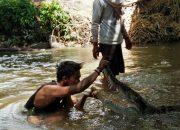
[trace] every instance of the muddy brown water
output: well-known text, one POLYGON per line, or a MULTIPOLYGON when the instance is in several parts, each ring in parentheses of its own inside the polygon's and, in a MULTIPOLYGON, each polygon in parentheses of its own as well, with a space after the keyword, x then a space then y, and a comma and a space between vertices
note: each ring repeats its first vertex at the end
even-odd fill
MULTIPOLYGON (((180 113, 176 112, 158 115, 159 114, 152 115, 140 116, 133 119, 122 114, 115 113, 103 106, 99 100, 91 98, 86 101, 85 108, 85 112, 80 112, 73 109, 68 115, 67 119, 56 124, 46 125, 47 124, 36 126, 28 123, 26 119, 27 117, 24 111, 23 105, 28 98, 41 84, 55 79, 55 68, 57 61, 65 59, 72 59, 76 61, 84 61, 84 68, 81 70, 82 78, 87 76, 95 69, 99 61, 92 58, 92 48, 88 48, 70 48, 46 50, 14 53, 1 53, 0 56, 0 130, 21 130, 19 129, 28 130, 180 130, 180 113)), ((155 105, 175 105, 180 104, 180 59, 179 61, 180 53, 180 43, 172 43, 174 44, 166 45, 136 46, 130 51, 128 51, 123 48, 124 57, 126 65, 126 74, 120 74, 117 78, 122 81, 128 83, 132 88, 138 92, 149 102, 155 105)), ((98 85, 98 80, 92 85, 98 85)))

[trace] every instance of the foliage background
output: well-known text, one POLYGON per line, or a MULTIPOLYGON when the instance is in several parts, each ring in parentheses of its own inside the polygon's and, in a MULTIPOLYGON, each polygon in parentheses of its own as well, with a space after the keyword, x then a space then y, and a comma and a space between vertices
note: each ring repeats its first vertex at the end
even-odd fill
POLYGON ((61 36, 63 40, 70 40, 72 39, 71 34, 71 32, 68 25, 67 27, 66 24, 70 24, 71 23, 71 19, 68 13, 64 11, 59 3, 55 0, 52 1, 51 3, 41 2, 41 4, 37 6, 31 1, 33 0, 1 0, 0 3, 0 35, 0 46, 3 47, 12 47, 16 46, 17 47, 28 46, 33 43, 36 42, 48 42, 48 41, 53 29, 58 25, 58 32, 61 36))

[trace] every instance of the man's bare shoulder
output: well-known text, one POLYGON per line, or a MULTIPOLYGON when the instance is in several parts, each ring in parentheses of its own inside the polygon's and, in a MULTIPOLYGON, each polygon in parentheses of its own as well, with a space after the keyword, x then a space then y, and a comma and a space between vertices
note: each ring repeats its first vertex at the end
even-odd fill
POLYGON ((69 89, 71 87, 67 86, 53 85, 45 85, 42 90, 44 94, 45 95, 59 97, 63 96, 68 95, 69 89))
POLYGON ((42 88, 45 90, 58 90, 68 88, 70 86, 66 86, 54 85, 46 85, 42 88))

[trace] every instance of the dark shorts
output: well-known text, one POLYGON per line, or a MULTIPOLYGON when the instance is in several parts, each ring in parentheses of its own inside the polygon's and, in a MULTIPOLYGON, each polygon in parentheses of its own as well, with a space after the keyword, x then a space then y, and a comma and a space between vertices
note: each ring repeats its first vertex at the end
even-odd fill
POLYGON ((50 111, 44 110, 38 110, 33 107, 34 108, 32 108, 28 110, 27 111, 27 115, 30 116, 36 116, 34 115, 39 116, 46 116, 54 113, 60 110, 61 109, 51 110, 50 111))
POLYGON ((103 58, 110 61, 110 68, 112 71, 114 75, 118 75, 120 73, 124 73, 125 71, 124 62, 121 46, 121 44, 115 45, 99 44, 100 48, 100 52, 102 53, 103 58))
POLYGON ((42 111, 38 111, 33 108, 32 108, 28 110, 27 113, 28 116, 43 116, 53 113, 53 112, 42 111))

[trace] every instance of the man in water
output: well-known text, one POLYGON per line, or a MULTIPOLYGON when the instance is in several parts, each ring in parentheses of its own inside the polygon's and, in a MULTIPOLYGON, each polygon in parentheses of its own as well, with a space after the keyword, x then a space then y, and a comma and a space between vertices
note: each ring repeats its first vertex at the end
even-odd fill
POLYGON ((81 92, 88 88, 96 79, 100 74, 104 68, 108 63, 108 61, 102 59, 99 64, 99 65, 92 74, 80 81, 81 74, 80 73, 80 69, 82 68, 82 64, 71 61, 66 61, 60 62, 57 66, 57 72, 56 70, 57 77, 57 81, 53 81, 49 83, 43 85, 39 88, 37 90, 29 99, 25 105, 25 108, 27 108, 29 112, 28 121, 34 124, 39 124, 43 122, 41 121, 48 122, 53 122, 61 120, 65 117, 65 111, 67 111, 71 108, 74 107, 78 109, 78 110, 82 110, 87 97, 91 97, 95 96, 96 92, 93 90, 88 94, 83 95, 81 100, 77 101, 76 97, 74 96, 73 95, 81 92))

